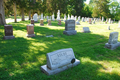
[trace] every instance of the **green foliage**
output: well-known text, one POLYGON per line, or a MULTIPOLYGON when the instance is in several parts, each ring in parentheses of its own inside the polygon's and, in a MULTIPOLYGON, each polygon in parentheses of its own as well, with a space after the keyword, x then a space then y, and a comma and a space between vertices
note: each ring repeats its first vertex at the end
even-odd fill
MULTIPOLYGON (((57 26, 58 21, 52 21, 52 26, 47 26, 46 19, 44 22, 44 26, 40 26, 39 23, 35 23, 34 30, 36 37, 32 38, 27 38, 26 36, 27 32, 26 27, 27 24, 30 24, 30 21, 23 21, 16 23, 8 23, 12 25, 13 25, 13 34, 15 37, 15 39, 9 40, 3 40, 4 32, 4 26, 0 26, 0 80, 120 80, 120 47, 119 47, 115 50, 111 50, 104 48, 105 45, 108 41, 109 36, 110 32, 116 31, 119 32, 120 30, 116 27, 119 25, 115 23, 113 24, 105 24, 98 22, 95 23, 97 24, 89 24, 86 22, 80 22, 81 24, 80 26, 76 26, 77 34, 75 35, 67 36, 62 33, 65 29, 65 24, 63 21, 61 26, 57 26), (46 56, 47 53, 60 49, 64 49, 62 48, 73 48, 74 53, 76 58, 80 60, 80 64, 79 65, 64 71, 58 74, 50 76, 48 76, 41 72, 40 67, 41 66, 46 64, 47 63, 46 56), (85 26, 89 26, 91 33, 82 33, 82 27, 84 27, 85 26), (52 35, 55 37, 48 37, 50 38, 44 37, 47 35, 52 35), (110 25, 111 29, 112 30, 107 30, 108 25, 110 25)), ((120 36, 119 34, 118 40, 120 41, 120 36)))
POLYGON ((93 13, 92 16, 94 17, 98 17, 102 16, 106 18, 109 18, 110 16, 110 12, 108 3, 110 2, 107 0, 94 0, 95 5, 93 9, 93 13))

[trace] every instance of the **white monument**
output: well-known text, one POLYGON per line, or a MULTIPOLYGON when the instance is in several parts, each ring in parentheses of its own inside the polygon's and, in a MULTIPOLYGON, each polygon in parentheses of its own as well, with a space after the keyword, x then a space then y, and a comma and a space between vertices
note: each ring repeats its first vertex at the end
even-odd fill
POLYGON ((34 22, 38 22, 38 14, 36 12, 33 16, 33 18, 34 22))
POLYGON ((57 15, 57 20, 60 20, 60 10, 58 10, 57 15))

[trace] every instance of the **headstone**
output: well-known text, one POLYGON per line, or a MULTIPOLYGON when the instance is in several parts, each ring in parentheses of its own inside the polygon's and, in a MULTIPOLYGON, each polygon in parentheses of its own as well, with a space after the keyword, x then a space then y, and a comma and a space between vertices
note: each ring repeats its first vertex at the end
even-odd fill
POLYGON ((60 10, 58 10, 57 15, 57 20, 60 20, 60 10))
POLYGON ((107 24, 107 21, 104 23, 107 24))
POLYGON ((68 35, 73 35, 77 34, 77 31, 75 29, 75 20, 66 20, 65 23, 65 31, 63 31, 63 34, 68 35))
POLYGON ((105 48, 107 48, 113 50, 120 46, 120 42, 118 42, 118 32, 111 32, 109 36, 109 38, 108 43, 105 44, 105 48))
POLYGON ((89 18, 89 24, 92 24, 92 20, 93 19, 89 18))
POLYGON ((61 20, 58 20, 58 25, 62 25, 61 22, 61 20))
POLYGON ((102 17, 102 22, 104 22, 104 17, 102 17))
POLYGON ((44 20, 42 19, 40 19, 40 25, 43 26, 44 26, 44 20))
POLYGON ((52 19, 54 21, 55 21, 54 17, 54 13, 53 12, 52 19))
POLYGON ((84 17, 82 17, 82 22, 85 22, 84 17))
POLYGON ((41 13, 41 19, 43 19, 43 13, 41 13))
POLYGON ((68 20, 70 20, 70 15, 68 13, 68 20))
POLYGON ((110 30, 110 26, 108 26, 108 30, 110 30))
POLYGON ((76 25, 80 25, 80 23, 77 19, 76 25))
POLYGON ((30 37, 35 37, 34 30, 34 25, 31 24, 26 26, 27 30, 27 35, 25 36, 30 37))
POLYGON ((78 21, 80 21, 80 15, 78 18, 78 21))
POLYGON ((48 18, 48 24, 49 26, 52 25, 51 22, 50 18, 49 20, 48 18))
POLYGON ((48 22, 49 17, 47 16, 46 15, 47 21, 48 22))
POLYGON ((34 22, 38 22, 38 14, 36 12, 33 16, 34 22))
POLYGON ((82 32, 86 33, 90 33, 91 31, 90 32, 89 27, 83 27, 83 31, 82 32))
POLYGON ((80 65, 80 61, 79 60, 75 58, 74 53, 72 48, 66 48, 68 49, 63 49, 57 50, 53 52, 47 53, 47 64, 42 66, 41 65, 41 69, 45 74, 49 75, 53 75, 58 73, 67 69, 78 65, 79 63, 80 65))
POLYGON ((14 39, 15 37, 13 35, 13 26, 11 25, 4 25, 4 30, 5 34, 4 39, 14 39))
POLYGON ((111 18, 109 18, 109 25, 111 22, 111 18))
POLYGON ((94 19, 93 24, 95 24, 95 20, 94 19))
POLYGON ((34 21, 35 20, 31 19, 31 24, 35 25, 34 24, 34 21))

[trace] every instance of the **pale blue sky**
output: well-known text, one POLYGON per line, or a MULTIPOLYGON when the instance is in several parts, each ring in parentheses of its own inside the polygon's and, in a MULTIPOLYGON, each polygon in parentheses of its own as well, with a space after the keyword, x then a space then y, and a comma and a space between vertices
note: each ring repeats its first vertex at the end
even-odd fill
MULTIPOLYGON (((86 0, 85 4, 86 2, 88 5, 90 0, 86 0)), ((120 2, 120 0, 116 0, 119 2, 120 2)))

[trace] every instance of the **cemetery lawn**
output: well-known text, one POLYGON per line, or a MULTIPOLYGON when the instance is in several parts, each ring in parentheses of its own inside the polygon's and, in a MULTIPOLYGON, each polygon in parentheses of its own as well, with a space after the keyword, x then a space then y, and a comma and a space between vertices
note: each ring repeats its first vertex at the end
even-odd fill
MULTIPOLYGON (((29 19, 28 21, 23 21, 16 23, 10 23, 13 27, 13 33, 15 37, 15 39, 9 40, 3 40, 4 32, 4 26, 0 26, 0 80, 120 80, 120 47, 114 50, 111 50, 103 47, 106 45, 104 44, 108 42, 110 32, 114 32, 115 31, 120 32, 120 29, 118 29, 118 23, 109 24, 105 24, 101 22, 96 22, 96 24, 89 24, 86 22, 80 22, 81 25, 76 26, 76 28, 77 34, 75 35, 68 36, 63 34, 64 28, 65 30, 65 25, 63 21, 62 20, 62 25, 60 26, 57 25, 57 21, 52 21, 52 26, 47 26, 47 22, 45 20, 44 22, 44 26, 40 26, 39 20, 38 23, 35 23, 34 30, 36 37, 31 38, 27 38, 26 36, 27 32, 26 27, 27 24, 31 24, 30 23, 29 19), (55 75, 48 76, 41 72, 40 67, 41 66, 46 64, 46 54, 53 51, 60 49, 64 49, 65 48, 72 48, 74 52, 76 58, 80 60, 80 64, 79 65, 72 68, 67 69, 67 70, 55 75), (91 32, 92 33, 83 33, 81 32, 83 27, 89 27, 91 32), (52 35, 55 37, 44 37, 47 35, 52 35), (107 30, 108 26, 110 26, 111 30, 107 30)), ((119 36, 118 41, 120 41, 120 33, 119 36)))

